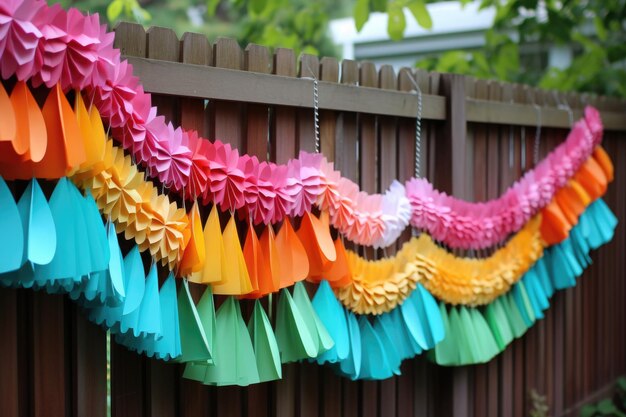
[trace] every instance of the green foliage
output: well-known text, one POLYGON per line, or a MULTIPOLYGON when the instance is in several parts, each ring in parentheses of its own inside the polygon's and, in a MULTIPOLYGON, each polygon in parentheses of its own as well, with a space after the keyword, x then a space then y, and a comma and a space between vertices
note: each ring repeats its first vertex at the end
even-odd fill
MULTIPOLYGON (((357 31, 361 30, 369 18, 371 12, 384 12, 388 14, 388 22, 387 31, 391 39, 396 40, 402 40, 406 26, 406 19, 404 15, 403 9, 406 8, 410 11, 420 26, 426 29, 431 29, 433 24, 431 17, 426 7, 426 0, 355 0, 353 10, 353 14, 357 31)), ((472 0, 463 0, 462 3, 466 3, 472 0)))
POLYGON ((615 384, 615 392, 612 398, 604 399, 594 404, 585 405, 580 412, 580 417, 626 417, 626 377, 620 377, 615 384))
POLYGON ((535 389, 531 389, 530 394, 530 399, 532 407, 529 412, 529 417, 548 417, 549 408, 547 402, 547 397, 544 395, 540 395, 535 389))
POLYGON ((495 78, 505 81, 527 83, 545 88, 566 91, 584 91, 616 96, 626 97, 626 27, 623 23, 626 18, 626 0, 612 0, 597 2, 582 0, 559 1, 553 0, 483 0, 480 7, 495 7, 496 13, 492 27, 486 34, 486 45, 481 51, 462 52, 456 51, 447 52, 438 58, 427 58, 417 63, 418 67, 439 71, 452 71, 482 78, 495 78), (575 53, 572 64, 565 69, 549 68, 525 58, 524 53, 529 47, 542 51, 553 45, 569 45, 575 53))
POLYGON ((145 24, 151 20, 151 16, 149 12, 140 6, 137 0, 113 0, 107 8, 106 13, 108 20, 112 22, 117 20, 121 17, 130 18, 140 23, 145 24))

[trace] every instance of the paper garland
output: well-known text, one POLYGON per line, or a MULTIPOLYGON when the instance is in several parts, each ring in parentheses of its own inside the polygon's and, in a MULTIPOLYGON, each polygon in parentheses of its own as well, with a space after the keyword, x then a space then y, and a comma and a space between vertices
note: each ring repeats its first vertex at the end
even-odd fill
POLYGON ((603 130, 597 111, 589 107, 562 144, 496 201, 474 204, 456 200, 434 190, 427 181, 414 179, 405 186, 395 181, 386 195, 367 195, 338 173, 321 155, 305 154, 283 166, 258 161, 219 142, 212 143, 164 122, 112 44, 113 37, 97 19, 32 0, 0 4, 0 75, 18 77, 10 95, 0 85, 0 173, 4 178, 31 180, 17 204, 0 176, 1 224, 12 240, 0 243, 6 255, 0 263, 0 284, 67 294, 84 308, 91 320, 111 330, 120 344, 147 356, 187 363, 184 376, 212 385, 244 385, 281 378, 281 363, 307 359, 330 364, 341 374, 354 379, 382 379, 399 374, 401 361, 431 348, 430 358, 445 366, 487 362, 543 315, 553 291, 571 286, 590 262, 589 251, 612 239, 617 221, 601 198, 613 176, 612 162, 599 146, 603 130), (377 261, 375 268, 344 249, 340 239, 330 240, 330 224, 354 242, 382 248, 394 242, 409 222, 454 248, 490 247, 518 230, 505 247, 486 260, 460 259, 437 247, 426 234, 409 242, 394 260, 377 261), (242 250, 233 215, 222 232, 215 205, 203 230, 196 202, 188 215, 142 177, 130 157, 106 140, 101 113, 114 134, 152 176, 194 200, 214 201, 224 209, 241 209, 251 222, 242 250), (247 327, 237 300, 229 296, 216 312, 212 293, 258 298, 281 289, 275 331, 258 299, 247 327), (195 282, 210 284, 196 307, 186 279, 177 287, 173 270, 195 282), (41 111, 23 81, 52 88, 41 111), (332 294, 331 285, 357 311, 381 313, 373 319, 347 311, 332 294), (59 180, 48 202, 34 177, 59 180), (116 231, 138 243, 124 259, 116 231), (159 289, 156 260, 172 271, 159 289), (312 303, 302 279, 321 283, 312 303), (139 251, 148 251, 154 260, 146 276, 139 251), (73 111, 62 90, 77 89, 73 111), (294 233, 288 216, 302 216, 301 228, 294 233), (434 298, 465 305, 438 307, 434 298), (251 225, 264 222, 268 227, 258 236, 251 225), (83 197, 66 175, 91 193, 83 197), (286 220, 276 236, 270 224, 286 220), (319 219, 310 213, 314 204, 323 210, 319 219), (285 288, 295 283, 293 295, 285 288), (108 218, 104 224, 97 209, 108 218))
POLYGON ((389 311, 401 303, 415 287, 415 283, 419 281, 437 298, 448 303, 472 306, 486 304, 509 290, 510 286, 517 282, 542 254, 544 246, 559 243, 569 236, 570 231, 588 205, 606 191, 608 179, 612 177, 613 166, 602 149, 598 147, 598 158, 603 161, 602 165, 596 162, 595 156, 590 157, 574 176, 582 181, 571 180, 555 194, 554 201, 542 210, 542 215, 530 221, 500 249, 486 259, 459 258, 436 245, 429 236, 424 234, 407 242, 395 256, 374 261, 368 261, 349 251, 347 258, 353 282, 336 290, 337 295, 346 307, 359 314, 378 314, 389 311))
POLYGON ((576 284, 576 279, 591 261, 588 254, 591 249, 595 249, 612 239, 617 220, 602 200, 596 200, 581 217, 579 223, 573 230, 569 239, 547 250, 543 258, 532 268, 523 277, 510 292, 501 296, 485 307, 481 308, 473 308, 462 306, 447 306, 440 302, 440 310, 446 333, 446 338, 428 353, 429 358, 441 365, 455 366, 487 362, 503 350, 515 338, 520 338, 536 320, 543 318, 543 313, 549 306, 549 300, 555 291, 572 287, 576 284))
MULTIPOLYGON (((0 46, 0 71, 5 78, 15 74, 19 80, 32 79, 49 87, 60 84, 62 88, 84 90, 110 125, 114 137, 142 163, 147 165, 150 174, 192 199, 212 200, 226 210, 245 208, 255 222, 278 222, 288 215, 300 215, 311 210, 314 203, 330 213, 332 224, 349 239, 364 245, 384 246, 396 239, 408 220, 407 199, 411 201, 413 225, 452 247, 469 248, 484 248, 501 241, 514 232, 551 200, 555 191, 567 181, 600 142, 602 127, 596 110, 587 108, 583 119, 575 124, 566 141, 501 197, 488 203, 469 203, 454 199, 434 190, 425 179, 408 181, 406 196, 401 195, 401 185, 395 183, 386 195, 365 195, 353 182, 341 177, 322 156, 302 153, 299 159, 282 166, 259 162, 253 157, 243 155, 218 141, 210 143, 165 122, 151 106, 150 96, 144 93, 129 64, 120 61, 120 52, 112 47, 113 35, 100 26, 97 15, 84 17, 75 9, 66 12, 56 5, 51 7, 34 0, 14 1, 1 9, 2 29, 7 34, 0 46), (42 59, 33 60, 36 50, 42 59)), ((10 127, 6 135, 12 136, 10 127)))
MULTIPOLYGON (((441 365, 457 365, 484 362, 490 359, 541 317, 554 291, 575 285, 575 279, 591 261, 587 253, 612 239, 617 220, 601 199, 592 203, 571 230, 569 239, 547 249, 544 255, 511 290, 483 308, 438 306, 431 294, 420 283, 401 306, 370 321, 364 316, 356 317, 337 302, 327 282, 322 281, 313 302, 309 301, 302 283, 297 284, 293 296, 284 289, 282 301, 287 303, 278 309, 288 320, 278 318, 276 332, 282 339, 275 340, 268 320, 258 300, 247 328, 243 324, 237 302, 232 298, 227 299, 218 317, 230 331, 225 338, 220 339, 210 286, 196 307, 191 297, 186 281, 181 282, 177 301, 173 275, 169 276, 159 291, 154 263, 145 280, 138 247, 134 247, 122 261, 114 229, 109 225, 107 234, 91 197, 83 198, 68 180, 61 179, 49 203, 37 196, 40 192, 34 179, 20 200, 40 203, 16 203, 4 197, 2 207, 44 205, 50 205, 50 217, 54 222, 79 212, 85 217, 71 216, 74 223, 83 226, 91 222, 97 227, 86 226, 91 238, 72 245, 85 253, 76 268, 88 258, 98 271, 76 280, 47 278, 36 285, 21 272, 17 275, 7 273, 0 275, 2 284, 41 288, 54 292, 67 292, 86 309, 90 319, 111 329, 117 341, 135 351, 162 359, 173 359, 188 363, 184 376, 197 378, 199 369, 202 382, 221 385, 234 383, 242 385, 280 377, 279 356, 282 362, 307 358, 330 363, 338 373, 354 379, 379 379, 398 374, 401 361, 435 347, 428 356, 441 365), (220 348, 224 352, 236 352, 236 359, 219 367, 220 348), (99 254, 104 247, 109 249, 106 257, 99 260, 90 256, 99 254), (231 343, 220 344, 236 336, 234 351, 231 343), (232 334, 232 322, 241 330, 232 334), (57 206, 55 201, 64 202, 64 207, 57 206), (67 205, 82 207, 77 211, 67 205)), ((28 231, 19 230, 25 236, 35 236, 50 228, 49 221, 33 221, 28 231)), ((34 214, 40 210, 30 208, 34 220, 43 217, 34 214)), ((64 237, 74 236, 78 229, 65 225, 73 234, 64 237)), ((0 197, 7 192, 0 180, 0 197)), ((57 255, 56 248, 51 263, 57 255)))

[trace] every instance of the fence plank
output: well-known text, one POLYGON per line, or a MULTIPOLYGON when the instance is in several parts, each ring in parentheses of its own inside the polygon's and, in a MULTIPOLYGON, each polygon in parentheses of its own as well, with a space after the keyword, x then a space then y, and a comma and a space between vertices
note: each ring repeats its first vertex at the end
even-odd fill
POLYGON ((70 308, 73 324, 74 343, 73 372, 73 415, 82 416, 104 417, 106 413, 107 385, 106 333, 99 327, 89 321, 75 304, 70 308))
MULTIPOLYGON (((241 111, 241 104, 234 102, 218 101, 212 103, 212 107, 213 115, 211 128, 212 138, 221 140, 231 144, 233 148, 237 148, 241 154, 246 152, 243 141, 242 116, 241 111)), ((243 60, 242 50, 234 39, 219 38, 215 44, 213 53, 216 67, 240 70, 242 68, 243 60)))
POLYGON ((0 288, 0 334, 3 335, 0 341, 0 369, 2 369, 2 376, 0 379, 0 404, 2 404, 3 413, 8 417, 16 417, 20 415, 19 392, 18 332, 17 295, 17 291, 10 289, 0 288))
MULTIPOLYGON (((314 115, 312 109, 297 109, 297 129, 298 145, 299 149, 309 152, 315 152, 315 138, 314 115)), ((299 58, 299 78, 315 79, 319 79, 319 61, 318 57, 312 55, 304 54, 299 58)), ((313 90, 313 85, 311 85, 310 92, 310 103, 314 103, 313 90)))
MULTIPOLYGON (((321 152, 331 161, 335 161, 335 148, 336 134, 337 112, 324 110, 320 112, 320 138, 321 152)), ((337 84, 339 76, 339 66, 337 60, 334 58, 324 57, 320 62, 320 80, 337 84)))
POLYGON ((34 292, 33 297, 33 350, 34 416, 63 416, 71 406, 67 401, 70 397, 71 386, 66 371, 66 343, 64 298, 60 295, 49 295, 44 292, 34 292))
MULTIPOLYGON (((267 106, 252 104, 247 105, 247 127, 246 131, 247 141, 247 153, 258 157, 260 161, 268 160, 269 150, 269 110, 267 106)), ((262 73, 272 73, 272 61, 270 51, 265 47, 251 44, 247 46, 244 52, 244 66, 246 71, 262 73)))
MULTIPOLYGON (((182 62, 185 63, 207 66, 211 64, 213 60, 211 46, 205 36, 193 33, 184 33, 180 42, 180 57, 182 62)), ((194 129, 203 137, 207 137, 208 132, 205 126, 205 106, 204 99, 184 98, 180 98, 180 125, 186 129, 194 129)))
MULTIPOLYGON (((275 142, 270 142, 272 160, 278 163, 284 163, 290 158, 296 156, 296 113, 294 108, 277 106, 274 111, 272 140, 275 142)), ((274 53, 274 74, 292 77, 296 77, 296 66, 294 54, 292 50, 281 48, 277 48, 274 53)))

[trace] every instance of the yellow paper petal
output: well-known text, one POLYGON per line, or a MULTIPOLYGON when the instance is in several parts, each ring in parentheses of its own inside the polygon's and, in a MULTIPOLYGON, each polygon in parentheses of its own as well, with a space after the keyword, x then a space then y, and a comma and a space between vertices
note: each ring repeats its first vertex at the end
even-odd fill
POLYGON ((224 249, 228 256, 228 261, 226 262, 225 275, 222 282, 213 286, 214 294, 231 295, 244 295, 253 291, 241 247, 234 218, 232 215, 223 233, 224 249))

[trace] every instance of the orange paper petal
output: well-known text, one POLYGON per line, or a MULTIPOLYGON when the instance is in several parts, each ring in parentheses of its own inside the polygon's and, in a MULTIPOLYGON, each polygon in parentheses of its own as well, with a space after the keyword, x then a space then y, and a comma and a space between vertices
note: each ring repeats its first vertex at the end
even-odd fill
POLYGON ((47 98, 42 111, 48 134, 48 142, 45 154, 41 161, 33 166, 35 176, 39 178, 59 178, 65 176, 66 172, 72 168, 78 166, 85 161, 85 152, 82 135, 74 114, 58 83, 51 91, 47 98))
POLYGON ((586 205, 584 200, 576 189, 571 185, 572 181, 557 192, 554 197, 555 200, 561 209, 568 222, 573 225, 577 224, 579 216, 584 212, 586 205))
POLYGON ((597 146, 594 151, 593 157, 600 166, 605 174, 608 181, 609 182, 613 181, 614 177, 614 167, 612 162, 610 158, 606 152, 601 146, 597 146))
POLYGON ((297 234, 305 249, 309 260, 309 277, 318 280, 323 278, 323 272, 330 267, 330 263, 336 261, 336 251, 330 233, 329 227, 326 223, 324 218, 321 220, 308 212, 303 215, 301 226, 297 234))
POLYGON ((268 224, 261 237, 260 245, 267 268, 265 268, 263 276, 259 283, 259 291, 264 295, 278 291, 280 288, 281 266, 279 253, 276 244, 276 238, 271 224, 268 224))
POLYGON ((11 94, 10 100, 14 112, 16 131, 14 141, 10 144, 6 142, 0 143, 0 160, 5 163, 0 164, 0 173, 6 179, 29 179, 33 177, 31 160, 37 162, 41 160, 46 152, 47 142, 47 131, 43 115, 25 82, 17 82, 11 94))
POLYGON ((262 256, 258 239, 254 227, 250 224, 247 232, 243 250, 243 253, 252 287, 254 291, 259 291, 259 279, 260 271, 263 267, 261 260, 262 256))
POLYGON ((352 282, 352 276, 347 262, 345 246, 339 237, 334 241, 334 245, 337 257, 336 261, 332 263, 330 268, 323 274, 333 288, 339 288, 344 287, 352 282))
POLYGON ((280 259, 280 288, 290 287, 296 282, 304 280, 309 274, 309 260, 305 249, 294 230, 288 218, 286 218, 276 237, 276 246, 280 259))
POLYGON ((557 203, 554 200, 542 210, 542 221, 540 230, 543 239, 547 244, 552 245, 560 242, 566 239, 572 226, 569 222, 557 203))
POLYGON ((593 200, 598 198, 605 194, 607 188, 608 182, 603 170, 594 158, 589 158, 577 172, 573 178, 582 185, 593 200))
POLYGON ((12 104, 8 95, 2 84, 0 82, 0 143, 5 141, 11 143, 15 141, 16 137, 16 124, 15 115, 12 104))

